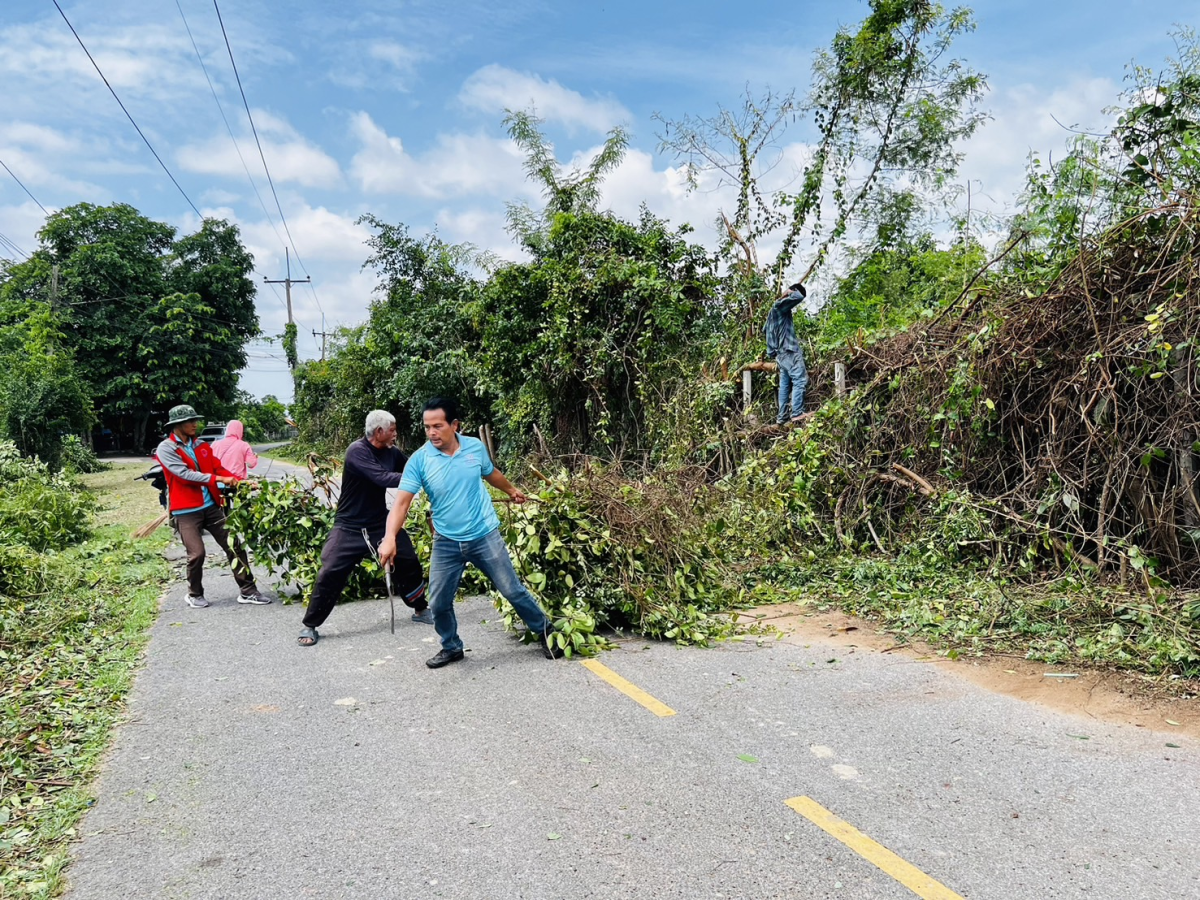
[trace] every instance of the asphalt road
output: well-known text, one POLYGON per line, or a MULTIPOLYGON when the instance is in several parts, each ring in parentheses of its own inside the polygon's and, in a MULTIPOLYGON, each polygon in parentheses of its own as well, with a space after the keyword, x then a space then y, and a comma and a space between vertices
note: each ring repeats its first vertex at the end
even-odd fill
POLYGON ((577 661, 549 661, 502 630, 487 599, 465 600, 458 613, 468 659, 436 672, 422 663, 437 650, 433 630, 401 615, 393 637, 384 600, 337 607, 313 649, 296 646, 300 606, 240 606, 232 578, 219 567, 205 573, 211 609, 186 609, 181 580, 168 591, 129 708, 97 785, 98 800, 81 825, 67 896, 73 900, 128 898, 951 898, 1200 898, 1200 746, 1185 738, 1071 717, 982 690, 921 662, 895 655, 778 643, 732 643, 704 651, 633 640, 599 661, 675 713, 658 716, 577 661), (879 844, 916 869, 916 893, 870 861, 879 844), (861 838, 837 839, 785 803, 799 797, 796 804, 853 826, 861 838))

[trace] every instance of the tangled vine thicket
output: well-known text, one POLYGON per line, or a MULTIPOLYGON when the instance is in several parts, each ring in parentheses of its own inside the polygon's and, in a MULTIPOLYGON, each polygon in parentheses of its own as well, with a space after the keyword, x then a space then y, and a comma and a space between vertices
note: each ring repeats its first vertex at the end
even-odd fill
POLYGON ((856 405, 858 417, 843 446, 847 471, 870 459, 872 472, 889 472, 887 481, 864 471, 847 486, 849 508, 862 506, 862 495, 882 490, 908 500, 919 483, 958 485, 989 501, 992 514, 1027 532, 1044 535, 1049 553, 1096 569, 1125 571, 1128 563, 1181 585, 1200 584, 1200 503, 1195 482, 1200 435, 1200 383, 1195 344, 1200 328, 1200 221, 1192 204, 1183 202, 1145 212, 1094 237, 1043 291, 1034 294, 1025 283, 998 281, 947 310, 938 322, 855 352, 850 376, 865 384, 856 405), (922 477, 895 477, 897 464, 922 477))

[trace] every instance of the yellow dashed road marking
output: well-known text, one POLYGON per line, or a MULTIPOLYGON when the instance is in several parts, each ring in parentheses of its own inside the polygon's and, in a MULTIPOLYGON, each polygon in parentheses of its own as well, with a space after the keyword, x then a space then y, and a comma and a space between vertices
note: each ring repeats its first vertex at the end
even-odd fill
POLYGON ((960 895, 949 889, 876 842, 808 797, 803 796, 785 800, 787 805, 925 900, 965 900, 960 895))
POLYGON ((597 675, 603 680, 617 689, 658 716, 663 717, 675 715, 675 711, 617 674, 602 664, 594 660, 589 659, 580 661, 582 665, 597 675))

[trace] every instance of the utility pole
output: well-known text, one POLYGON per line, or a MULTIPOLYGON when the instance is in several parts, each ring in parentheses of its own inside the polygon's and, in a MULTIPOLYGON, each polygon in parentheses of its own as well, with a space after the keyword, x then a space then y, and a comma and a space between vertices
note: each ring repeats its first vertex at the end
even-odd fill
POLYGON ((321 361, 325 361, 326 347, 326 340, 328 333, 324 331, 319 331, 313 330, 312 332, 314 339, 319 335, 321 339, 321 361))
POLYGON ((294 324, 291 291, 291 287, 293 283, 311 283, 311 277, 308 276, 304 279, 292 279, 290 275, 290 252, 289 248, 285 247, 286 269, 287 274, 285 279, 279 280, 263 279, 265 283, 272 284, 281 283, 285 285, 287 314, 289 327, 294 324))

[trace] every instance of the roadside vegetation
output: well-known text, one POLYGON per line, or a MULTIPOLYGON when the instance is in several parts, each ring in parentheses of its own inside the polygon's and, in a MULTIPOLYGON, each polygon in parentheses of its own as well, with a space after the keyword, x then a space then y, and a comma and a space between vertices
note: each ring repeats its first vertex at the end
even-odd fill
MULTIPOLYGON (((490 427, 501 466, 532 498, 525 506, 500 503, 501 525, 519 572, 554 616, 555 640, 570 656, 601 653, 616 630, 697 646, 751 632, 739 613, 782 600, 830 606, 874 620, 901 640, 929 640, 949 656, 1000 651, 1039 660, 1114 667, 1192 688, 1200 674, 1200 50, 1194 32, 1178 32, 1178 55, 1159 70, 1133 67, 1104 134, 1080 136, 1064 159, 1031 161, 1019 213, 1007 221, 950 220, 960 148, 982 121, 986 79, 952 54, 955 38, 974 27, 969 11, 918 0, 871 0, 867 17, 816 54, 809 92, 751 94, 711 115, 660 121, 660 141, 696 189, 733 188, 714 251, 702 245, 692 224, 666 222, 647 208, 633 221, 602 208, 603 180, 623 159, 629 136, 616 128, 593 159, 564 168, 532 112, 511 110, 505 124, 545 202, 508 211, 519 262, 502 260, 372 217, 367 261, 379 284, 365 322, 338 331, 326 360, 299 362, 294 325, 280 340, 296 378, 293 406, 238 392, 235 377, 257 332, 251 259, 233 225, 211 220, 185 237, 125 205, 68 207, 51 214, 28 261, 0 261, 0 896, 51 897, 61 890, 68 845, 91 798, 89 783, 121 709, 166 577, 166 528, 135 541, 131 531, 160 514, 154 490, 133 480, 143 466, 102 467, 79 434, 106 422, 149 441, 160 410, 189 401, 215 419, 240 417, 253 439, 284 431, 290 411, 301 435, 283 454, 313 463, 321 491, 370 408, 391 409, 409 450, 422 442, 421 405, 433 394, 459 399, 467 432, 490 427), (797 323, 812 375, 803 425, 779 429, 761 329, 774 298, 799 279, 816 302, 797 323), (788 128, 802 128, 814 152, 786 185, 771 181, 788 128), (747 404, 740 376, 758 373, 747 404)), ((266 484, 237 507, 232 522, 274 577, 307 593, 333 513, 309 491, 287 481, 266 484)), ((379 573, 368 560, 346 598, 379 591, 379 573)), ((408 527, 423 557, 431 537, 419 507, 408 527)))
POLYGON ((13 443, 0 440, 0 897, 51 897, 60 891, 70 843, 82 814, 92 802, 91 780, 113 727, 124 711, 123 701, 142 651, 168 569, 161 553, 168 539, 165 528, 144 540, 133 540, 131 531, 160 512, 154 492, 132 480, 143 466, 117 466, 90 474, 53 473, 43 464, 19 456, 13 443))
MULTIPOLYGON (((1056 162, 1031 159, 1019 213, 1006 222, 950 218, 960 149, 983 119, 984 78, 952 54, 956 38, 974 26, 969 12, 918 0, 874 0, 864 21, 840 31, 816 57, 809 91, 748 95, 710 115, 660 121, 661 145, 698 189, 728 188, 734 201, 715 224, 720 246, 705 248, 692 224, 667 222, 647 208, 633 221, 602 208, 602 185, 627 150, 628 135, 616 128, 593 159, 563 167, 532 112, 512 109, 505 124, 545 202, 509 209, 518 261, 501 260, 371 216, 367 261, 379 284, 365 322, 339 331, 325 360, 299 362, 294 327, 281 341, 295 374, 296 459, 315 452, 319 485, 374 407, 393 411, 409 450, 421 443, 421 405, 433 394, 458 398, 468 431, 493 430, 500 466, 532 496, 526 505, 501 504, 502 527, 520 573, 554 616, 556 642, 573 656, 602 652, 615 630, 699 646, 746 633, 738 614, 762 604, 797 600, 868 617, 903 640, 930 640, 948 655, 1002 651, 1045 661, 1118 667, 1152 679, 1200 679, 1200 216, 1200 46, 1191 31, 1177 34, 1179 55, 1160 70, 1133 67, 1104 134, 1083 136, 1056 162), (762 334, 764 318, 784 284, 805 281, 814 304, 797 322, 812 377, 803 425, 779 430, 762 334), (790 128, 813 148, 794 180, 771 181, 790 128), (757 373, 748 404, 740 376, 757 373)), ((60 888, 67 843, 89 798, 87 783, 119 711, 166 573, 163 530, 140 542, 129 533, 158 514, 153 490, 131 481, 139 467, 98 471, 88 448, 68 435, 120 418, 147 434, 157 411, 182 400, 265 435, 281 427, 282 403, 238 394, 234 376, 255 333, 249 258, 233 226, 212 221, 185 238, 127 208, 80 205, 52 214, 30 261, 0 264, 0 594, 0 894, 49 897, 60 888)), ((270 483, 237 507, 233 523, 274 577, 307 592, 331 512, 293 482, 270 483)), ((346 598, 380 589, 369 561, 346 598)), ((419 553, 427 554, 430 534, 419 511, 409 522, 419 553)))
POLYGON ((628 222, 599 207, 600 183, 625 151, 625 134, 615 130, 596 158, 572 171, 561 167, 531 114, 513 111, 507 124, 545 198, 544 209, 512 208, 509 227, 525 261, 504 263, 367 216, 379 292, 365 324, 339 332, 330 358, 299 367, 294 412, 302 427, 298 449, 340 453, 371 407, 392 409, 411 448, 420 442, 420 405, 432 394, 450 394, 464 402, 466 429, 493 428, 502 465, 538 498, 503 517, 522 572, 557 616, 562 639, 580 653, 598 649, 597 629, 617 627, 687 643, 704 643, 734 633, 733 612, 781 598, 830 603, 878 621, 902 638, 933 640, 951 654, 999 649, 1039 659, 1117 666, 1161 678, 1200 678, 1200 364, 1200 246, 1196 202, 1200 181, 1200 52, 1192 32, 1178 33, 1180 54, 1160 71, 1133 67, 1106 134, 1081 136, 1061 161, 1031 160, 1019 214, 1007 221, 948 220, 934 213, 954 195, 955 144, 978 125, 983 78, 950 56, 954 37, 973 26, 968 12, 904 2, 872 5, 869 17, 818 55, 810 94, 750 96, 713 116, 662 122, 662 141, 697 185, 732 184, 739 200, 716 225, 726 241, 714 254, 692 242, 691 229, 644 214, 628 222), (775 430, 772 379, 759 375, 749 407, 741 401, 741 371, 763 368, 762 324, 773 298, 796 277, 809 283, 817 304, 798 325, 809 359, 811 420, 792 432, 775 430), (762 181, 783 132, 806 118, 820 140, 796 187, 778 191, 762 181), (833 389, 838 366, 847 374, 844 396, 833 389))

